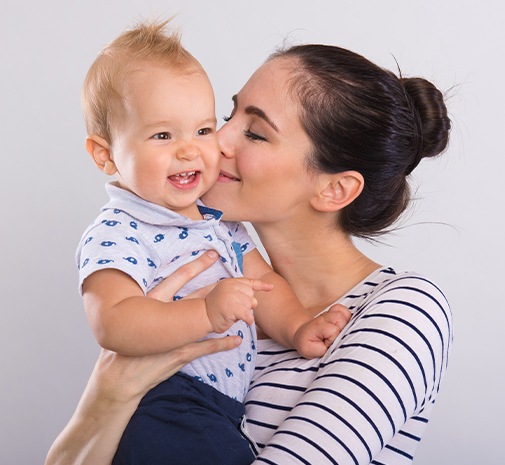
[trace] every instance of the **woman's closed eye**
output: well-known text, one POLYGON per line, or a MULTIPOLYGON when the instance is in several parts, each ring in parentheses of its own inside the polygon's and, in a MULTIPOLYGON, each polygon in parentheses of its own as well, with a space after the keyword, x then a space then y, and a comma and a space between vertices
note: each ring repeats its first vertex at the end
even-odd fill
POLYGON ((255 141, 264 142, 268 140, 264 137, 251 131, 250 129, 246 129, 248 130, 244 130, 243 132, 246 137, 252 141, 255 141))
MULTIPOLYGON (((252 141, 258 141, 263 142, 268 140, 264 137, 258 134, 253 132, 249 129, 247 129, 243 131, 243 132, 246 137, 252 141)), ((230 116, 223 116, 223 120, 228 123, 233 117, 235 112, 235 108, 230 116)))

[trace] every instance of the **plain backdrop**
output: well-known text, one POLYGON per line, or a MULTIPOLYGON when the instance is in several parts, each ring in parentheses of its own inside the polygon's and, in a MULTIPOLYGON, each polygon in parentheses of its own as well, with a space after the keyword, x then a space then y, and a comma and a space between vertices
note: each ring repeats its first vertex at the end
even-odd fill
POLYGON ((453 123, 450 148, 440 159, 424 161, 412 177, 415 199, 400 228, 377 244, 359 243, 377 262, 397 268, 420 271, 436 281, 450 300, 455 318, 455 338, 450 364, 425 440, 420 445, 415 465, 502 464, 505 379, 503 337, 505 322, 502 293, 505 286, 501 273, 504 265, 504 180, 505 93, 503 89, 505 41, 503 3, 496 0, 468 1, 464 0, 384 1, 295 0, 211 1, 88 0, 84 2, 3 0, 0 15, 0 202, 1 207, 0 352, 0 463, 7 465, 41 465, 52 442, 71 416, 98 354, 98 347, 86 323, 78 291, 74 251, 80 236, 106 200, 103 186, 107 179, 97 171, 83 147, 85 134, 80 107, 80 89, 85 73, 101 47, 138 19, 178 15, 173 23, 181 27, 185 46, 203 63, 215 88, 218 118, 231 112, 231 99, 258 65, 280 44, 313 42, 336 44, 361 53, 382 66, 396 70, 397 62, 405 76, 423 75, 449 94, 448 104, 453 123))

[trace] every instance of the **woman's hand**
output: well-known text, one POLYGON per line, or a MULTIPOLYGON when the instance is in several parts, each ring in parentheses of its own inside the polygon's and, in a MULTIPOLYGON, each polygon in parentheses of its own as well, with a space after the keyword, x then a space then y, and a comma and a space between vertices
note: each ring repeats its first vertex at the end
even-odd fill
POLYGON ((199 357, 209 354, 232 349, 241 343, 240 336, 234 336, 192 343, 165 354, 159 354, 140 357, 127 357, 102 349, 83 395, 73 416, 67 425, 54 442, 46 458, 45 465, 110 465, 124 430, 142 398, 150 389, 177 372, 186 364, 199 357))
POLYGON ((242 343, 242 339, 238 336, 228 336, 230 337, 217 338, 191 343, 167 353, 150 355, 141 357, 133 357, 125 356, 103 349, 102 348, 89 382, 95 394, 102 399, 112 403, 122 404, 135 403, 135 407, 149 390, 176 373, 187 364, 202 356, 233 349, 242 343))
MULTIPOLYGON (((191 262, 187 263, 179 268, 171 275, 166 278, 147 294, 148 297, 156 299, 165 302, 171 301, 178 291, 193 278, 207 269, 217 260, 219 256, 217 252, 213 250, 209 250, 191 262)), ((210 291, 214 288, 215 284, 204 287, 185 297, 186 298, 205 298, 210 291)))
MULTIPOLYGON (((123 356, 107 350, 102 350, 77 408, 72 418, 53 444, 46 458, 45 465, 110 465, 124 430, 143 396, 152 388, 178 371, 186 364, 201 356, 235 348, 243 341, 238 335, 192 343, 167 353, 138 357, 123 356)), ((217 252, 211 251, 182 267, 169 277, 152 292, 150 296, 170 300, 177 291, 187 282, 213 264, 218 257, 217 252)))

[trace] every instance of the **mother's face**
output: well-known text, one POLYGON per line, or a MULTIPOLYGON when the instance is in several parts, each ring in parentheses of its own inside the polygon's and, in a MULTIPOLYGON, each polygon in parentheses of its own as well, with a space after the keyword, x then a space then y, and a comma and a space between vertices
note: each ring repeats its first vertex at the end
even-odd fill
POLYGON ((218 137, 222 153, 221 167, 222 171, 217 183, 203 198, 206 204, 223 210, 225 219, 239 221, 249 221, 258 225, 286 219, 295 215, 303 214, 303 209, 308 207, 307 200, 314 182, 306 167, 306 157, 311 147, 311 143, 301 125, 297 104, 288 93, 291 61, 284 59, 273 59, 259 68, 234 98, 234 108, 229 120, 218 133, 218 137))

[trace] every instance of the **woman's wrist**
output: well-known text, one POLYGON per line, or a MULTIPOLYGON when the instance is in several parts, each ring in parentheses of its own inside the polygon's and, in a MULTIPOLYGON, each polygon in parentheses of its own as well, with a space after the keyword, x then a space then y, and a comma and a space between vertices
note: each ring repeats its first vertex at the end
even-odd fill
POLYGON ((45 465, 110 465, 124 430, 137 407, 142 395, 139 390, 129 391, 120 388, 107 369, 115 370, 108 365, 111 356, 102 353, 99 358, 75 412, 68 424, 55 441, 48 454, 45 465))

